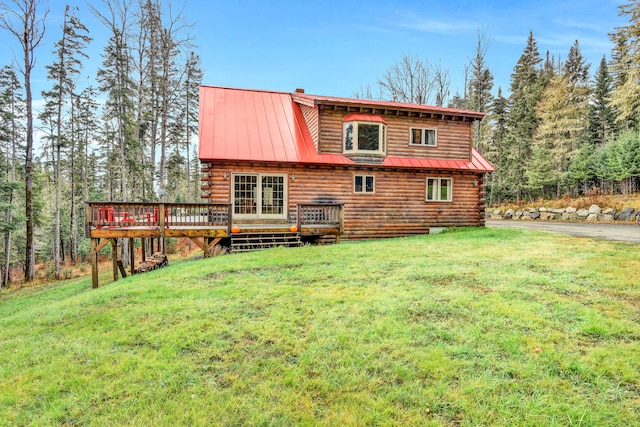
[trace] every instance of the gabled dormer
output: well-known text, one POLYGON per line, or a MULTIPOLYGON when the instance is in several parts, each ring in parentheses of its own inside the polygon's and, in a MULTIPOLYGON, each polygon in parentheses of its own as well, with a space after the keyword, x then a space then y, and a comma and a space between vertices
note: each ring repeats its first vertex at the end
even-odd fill
POLYGON ((295 92, 292 97, 300 106, 319 154, 341 154, 357 163, 377 164, 383 162, 388 157, 399 158, 472 160, 472 122, 482 119, 485 113, 415 104, 330 97, 321 97, 295 92))
POLYGON ((343 149, 342 154, 358 163, 382 163, 386 155, 386 132, 387 122, 379 115, 356 113, 352 113, 343 118, 343 149))

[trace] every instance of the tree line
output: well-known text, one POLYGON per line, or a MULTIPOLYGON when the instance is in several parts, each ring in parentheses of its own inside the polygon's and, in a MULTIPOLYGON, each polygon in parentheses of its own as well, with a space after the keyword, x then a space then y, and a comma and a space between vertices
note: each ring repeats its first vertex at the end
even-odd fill
POLYGON ((198 93, 203 74, 199 56, 195 53, 190 24, 167 2, 160 0, 102 0, 89 7, 110 36, 100 55, 100 65, 94 80, 82 76, 83 66, 89 58, 86 52, 93 41, 89 30, 78 17, 78 5, 56 5, 55 13, 64 16, 61 28, 46 28, 45 24, 49 11, 39 0, 0 0, 0 29, 11 35, 20 47, 20 59, 0 66, 0 218, 1 287, 9 284, 11 267, 22 266, 26 282, 34 279, 36 259, 53 259, 52 276, 60 278, 64 261, 75 262, 90 251, 84 235, 84 200, 148 201, 163 198, 173 201, 198 201, 200 195, 199 166, 193 141, 197 135, 198 93), (35 54, 46 31, 59 33, 52 54, 52 62, 44 65, 47 72, 47 89, 41 92, 45 106, 37 114, 34 108, 31 78, 36 65, 35 54), (43 148, 34 154, 34 132, 40 132, 43 148))
POLYGON ((525 47, 511 74, 509 95, 505 96, 501 87, 493 96, 494 81, 485 57, 490 43, 486 33, 479 30, 475 54, 464 68, 464 92, 450 97, 448 71, 416 56, 405 54, 380 77, 374 86, 377 92, 368 85, 354 92, 355 97, 437 105, 486 112, 486 119, 474 125, 473 135, 474 145, 496 166, 496 171, 488 176, 488 204, 544 198, 558 198, 566 195, 579 196, 595 189, 602 192, 624 194, 638 191, 640 184, 640 0, 633 0, 619 7, 619 14, 628 19, 628 24, 614 29, 609 35, 614 45, 609 61, 603 56, 594 73, 582 54, 578 40, 570 47, 565 60, 548 55, 541 57, 533 31, 529 33, 525 47))

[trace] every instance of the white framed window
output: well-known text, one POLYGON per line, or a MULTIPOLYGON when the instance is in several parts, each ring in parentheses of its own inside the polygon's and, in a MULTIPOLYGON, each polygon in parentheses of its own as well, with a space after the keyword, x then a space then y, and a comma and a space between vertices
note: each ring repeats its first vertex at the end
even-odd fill
POLYGON ((426 178, 426 201, 452 201, 452 196, 453 182, 452 178, 426 178))
POLYGON ((355 153, 386 154, 386 126, 384 123, 374 122, 349 121, 344 123, 344 132, 343 149, 344 153, 355 153))
POLYGON ((232 197, 233 213, 235 217, 248 219, 252 218, 279 219, 287 218, 287 176, 284 174, 269 174, 253 173, 249 174, 235 173, 232 176, 232 197))
POLYGON ((375 180, 373 175, 354 175, 354 193, 375 193, 375 180))
POLYGON ((437 133, 436 129, 428 128, 410 128, 410 144, 413 145, 429 146, 433 147, 437 146, 437 133))

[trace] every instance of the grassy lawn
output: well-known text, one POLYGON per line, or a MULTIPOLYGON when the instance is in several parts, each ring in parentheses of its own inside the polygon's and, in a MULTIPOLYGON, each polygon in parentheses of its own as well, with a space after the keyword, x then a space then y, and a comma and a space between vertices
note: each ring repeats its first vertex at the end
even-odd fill
POLYGON ((0 294, 0 424, 5 425, 417 425, 568 425, 619 426, 640 424, 640 248, 633 245, 506 229, 467 229, 437 235, 294 249, 279 249, 178 264, 91 290, 89 278, 0 294))

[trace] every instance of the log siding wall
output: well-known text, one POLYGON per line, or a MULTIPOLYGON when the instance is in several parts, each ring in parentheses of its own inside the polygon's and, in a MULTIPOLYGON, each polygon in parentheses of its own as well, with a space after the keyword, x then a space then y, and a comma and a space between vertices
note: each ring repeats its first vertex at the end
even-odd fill
POLYGON ((317 107, 312 107, 302 104, 298 104, 300 107, 304 118, 312 137, 313 142, 317 151, 318 147, 319 112, 317 107))
MULTIPOLYGON (((444 159, 471 159, 472 122, 446 120, 379 114, 387 123, 387 155, 394 157, 406 157, 444 159), (432 128, 437 130, 437 147, 432 147, 410 145, 410 131, 411 127, 424 128, 432 128)), ((321 154, 342 154, 343 136, 343 119, 350 113, 345 110, 339 110, 321 109, 319 118, 322 124, 319 135, 320 145, 319 149, 321 154)))
POLYGON ((428 233, 430 227, 484 225, 484 180, 482 174, 466 172, 451 172, 420 170, 392 170, 368 166, 346 167, 229 163, 204 163, 203 189, 207 192, 204 197, 211 203, 231 203, 231 173, 268 173, 287 174, 288 208, 290 217, 296 210, 296 204, 303 203, 333 202, 344 205, 343 236, 349 238, 368 238, 402 236, 428 233), (453 178, 453 200, 449 202, 426 202, 426 177, 453 178), (375 190, 373 194, 353 193, 353 177, 357 174, 375 175, 375 190), (295 174, 295 181, 291 180, 291 174, 295 174), (227 179, 223 177, 227 170, 227 179))

